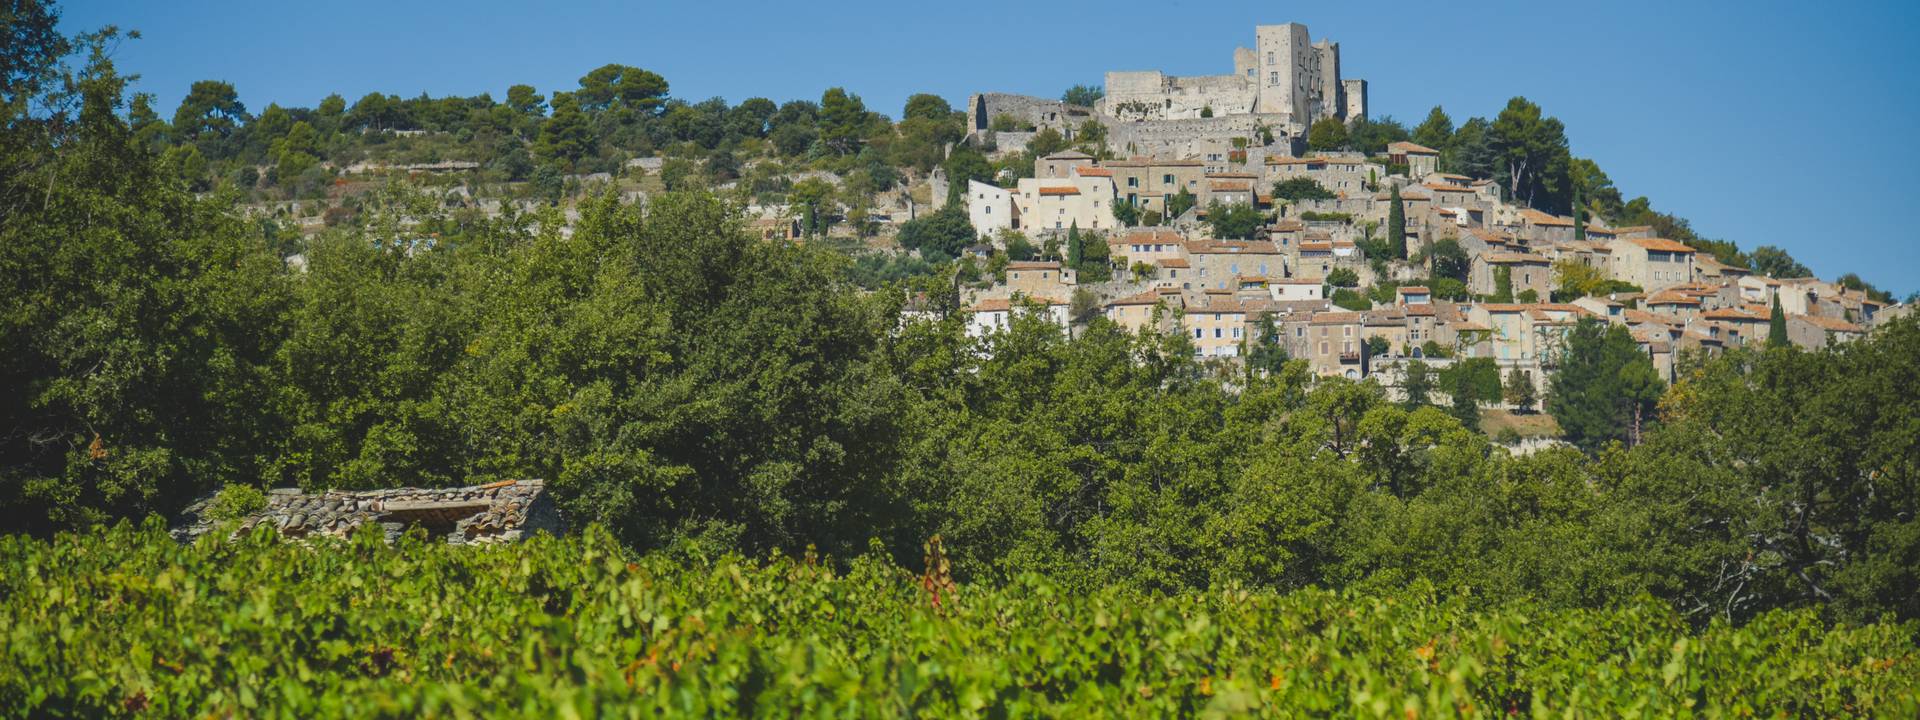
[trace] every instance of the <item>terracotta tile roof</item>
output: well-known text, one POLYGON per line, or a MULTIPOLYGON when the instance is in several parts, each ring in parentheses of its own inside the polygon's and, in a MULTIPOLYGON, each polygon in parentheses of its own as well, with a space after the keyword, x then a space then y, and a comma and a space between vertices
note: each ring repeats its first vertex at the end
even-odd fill
POLYGON ((1422 286, 1404 286, 1397 289, 1397 294, 1431 294, 1430 288, 1422 286))
POLYGON ((1483 255, 1485 262, 1492 264, 1533 263, 1545 264, 1550 262, 1547 257, 1531 253, 1509 252, 1491 252, 1483 255))
POLYGON ((1078 188, 1069 186, 1065 187, 1053 186, 1041 187, 1038 190, 1039 194, 1044 196, 1051 195, 1077 195, 1081 193, 1078 188))
POLYGON ((1113 177, 1113 171, 1108 168, 1089 166, 1080 166, 1075 168, 1075 173, 1080 176, 1085 177, 1113 177))
POLYGON ((1569 218, 1564 218, 1528 208, 1521 211, 1520 215, 1523 221, 1536 225, 1558 227, 1573 227, 1573 221, 1569 218))
POLYGON ((1250 190, 1250 184, 1241 182, 1215 182, 1210 184, 1210 191, 1215 192, 1245 192, 1250 190))
POLYGON ((1005 268, 1009 270, 1055 270, 1060 269, 1061 265, 1058 261, 1015 261, 1009 263, 1005 268))
POLYGON ((1152 229, 1148 230, 1132 230, 1124 237, 1124 242, 1132 244, 1164 243, 1178 244, 1184 242, 1185 238, 1176 231, 1164 229, 1152 229))
POLYGON ((1189 268, 1190 264, 1187 260, 1178 258, 1163 258, 1155 261, 1156 265, 1169 268, 1189 268))
POLYGON ((1139 294, 1123 298, 1117 299, 1107 304, 1110 306, 1123 306, 1152 305, 1162 301, 1157 292, 1144 292, 1139 294))
POLYGON ((1706 319, 1741 322, 1767 322, 1771 319, 1768 316, 1741 309, 1731 308, 1720 308, 1702 313, 1701 317, 1706 319))
POLYGON ((1828 331, 1854 333, 1858 334, 1866 332, 1863 327, 1841 319, 1809 315, 1790 316, 1789 321, 1798 321, 1807 323, 1828 331))
POLYGON ((1315 325, 1356 324, 1363 320, 1360 312, 1320 312, 1314 314, 1310 322, 1315 325))
POLYGON ((1438 154, 1439 151, 1415 143, 1404 141, 1391 143, 1388 147, 1389 152, 1409 153, 1418 154, 1438 154))
POLYGON ((1450 192, 1471 193, 1476 192, 1471 188, 1453 185, 1434 183, 1427 183, 1422 186, 1428 189, 1443 192, 1450 192))
POLYGON ((1625 241, 1648 250, 1688 254, 1696 253, 1694 249, 1680 242, 1668 239, 1658 238, 1633 238, 1625 241))

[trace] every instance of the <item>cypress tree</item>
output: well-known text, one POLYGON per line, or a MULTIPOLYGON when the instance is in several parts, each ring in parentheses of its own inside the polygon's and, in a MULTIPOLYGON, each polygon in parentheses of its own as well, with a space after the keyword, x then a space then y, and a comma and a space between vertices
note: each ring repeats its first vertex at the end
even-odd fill
POLYGON ((1082 261, 1082 240, 1075 221, 1070 227, 1067 240, 1067 265, 1072 268, 1078 268, 1082 261))
POLYGON ((1405 230, 1406 222, 1402 198, 1397 185, 1391 191, 1388 224, 1388 238, 1389 249, 1396 259, 1405 259, 1408 255, 1405 238, 1405 230))
POLYGON ((1788 347, 1789 343, 1786 319, 1777 294, 1773 298, 1770 315, 1767 347, 1788 347))
POLYGON ((1577 182, 1573 184, 1572 213, 1574 225, 1574 240, 1579 241, 1585 241, 1586 237, 1584 212, 1579 184, 1577 182))

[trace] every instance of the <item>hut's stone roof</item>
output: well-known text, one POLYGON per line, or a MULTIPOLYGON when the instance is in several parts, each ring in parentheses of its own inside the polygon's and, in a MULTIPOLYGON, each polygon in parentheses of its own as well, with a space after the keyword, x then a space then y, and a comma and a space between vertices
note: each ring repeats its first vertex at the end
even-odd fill
MULTIPOLYGON (((540 529, 559 534, 562 524, 541 480, 510 480, 475 486, 431 489, 407 488, 366 491, 330 491, 308 494, 292 488, 268 491, 266 508, 240 519, 234 531, 245 532, 262 525, 274 527, 286 538, 317 536, 345 537, 364 524, 379 525, 391 541, 416 524, 433 536, 452 544, 507 542, 522 540, 540 529)), ((206 514, 213 496, 206 497, 189 507, 173 534, 184 542, 213 531, 217 523, 206 514)))

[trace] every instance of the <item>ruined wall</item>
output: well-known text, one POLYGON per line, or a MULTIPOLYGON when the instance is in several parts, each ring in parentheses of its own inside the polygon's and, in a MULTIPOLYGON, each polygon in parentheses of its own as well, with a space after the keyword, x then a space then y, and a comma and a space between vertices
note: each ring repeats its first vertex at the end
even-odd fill
POLYGON ((970 96, 967 103, 969 133, 989 130, 993 118, 1002 114, 1010 115, 1020 122, 1022 131, 1030 127, 1036 130, 1051 127, 1065 134, 1070 133, 1081 123, 1093 116, 1093 109, 1044 98, 1004 93, 983 93, 970 96))
POLYGON ((1341 87, 1342 119, 1348 123, 1367 118, 1368 90, 1367 81, 1360 79, 1347 79, 1341 81, 1341 87))
POLYGON ((1207 155, 1223 153, 1231 147, 1233 138, 1245 138, 1249 146, 1259 146, 1258 126, 1273 122, 1278 118, 1262 115, 1241 114, 1208 118, 1175 119, 1127 122, 1112 121, 1108 125, 1108 144, 1117 154, 1175 158, 1203 158, 1207 155))

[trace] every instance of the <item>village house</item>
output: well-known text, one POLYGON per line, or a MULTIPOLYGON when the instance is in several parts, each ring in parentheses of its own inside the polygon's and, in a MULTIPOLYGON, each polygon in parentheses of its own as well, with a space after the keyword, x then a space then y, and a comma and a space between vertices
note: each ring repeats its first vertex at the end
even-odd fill
POLYGON ((982 300, 964 311, 968 314, 966 333, 968 337, 977 338, 1008 330, 1016 317, 1040 317, 1064 330, 1070 325, 1069 305, 1065 300, 1017 296, 1012 298, 982 300))
POLYGON ((1278 302, 1316 301, 1325 299, 1324 292, 1324 281, 1320 278, 1273 278, 1268 281, 1267 286, 1271 299, 1278 302))
POLYGON ((1229 293, 1207 292, 1204 296, 1204 303, 1188 307, 1182 318, 1183 328, 1190 333, 1197 355, 1204 357, 1235 357, 1240 355, 1241 344, 1245 337, 1248 315, 1254 308, 1229 293))
POLYGON ((1363 318, 1360 312, 1318 312, 1310 315, 1290 317, 1280 324, 1286 343, 1289 356, 1307 361, 1315 374, 1325 377, 1344 377, 1356 380, 1362 378, 1361 336, 1363 332, 1363 318))
POLYGON ((1259 182, 1262 188, 1271 188, 1276 184, 1293 178, 1302 177, 1314 180, 1323 188, 1339 197, 1364 197, 1370 193, 1369 187, 1385 175, 1384 168, 1368 162, 1358 154, 1351 156, 1318 156, 1299 158, 1279 156, 1268 156, 1262 166, 1264 175, 1259 182))
POLYGON ((1271 242, 1195 239, 1187 242, 1187 259, 1191 263, 1197 283, 1208 289, 1237 289, 1237 278, 1248 276, 1265 278, 1271 275, 1284 275, 1286 271, 1285 259, 1271 242))
POLYGON ((1694 276, 1693 261, 1695 250, 1677 241, 1658 238, 1629 238, 1614 240, 1609 244, 1612 278, 1633 284, 1650 293, 1683 283, 1691 282, 1694 276))
POLYGON ((1004 229, 1023 230, 1032 233, 1049 233, 1064 232, 1075 227, 1084 230, 1105 230, 1119 227, 1113 213, 1114 183, 1110 172, 1093 166, 1073 166, 1067 170, 1068 178, 1022 178, 1011 193, 1002 193, 991 185, 969 181, 967 198, 969 218, 978 232, 988 233, 1004 229))
POLYGON ((1700 313, 1699 317, 1710 325, 1709 334, 1722 340, 1729 347, 1753 346, 1758 348, 1768 340, 1770 325, 1770 313, 1742 308, 1719 308, 1700 313))
POLYGON ((1077 283, 1077 272, 1070 268, 1063 268, 1059 261, 1013 261, 1006 266, 1006 287, 1011 292, 1037 297, 1068 297, 1077 283))
POLYGON ((1389 144, 1386 151, 1390 163, 1407 165, 1409 178, 1423 178, 1435 172, 1439 151, 1411 142, 1402 141, 1389 144))
POLYGON ((1841 319, 1811 315, 1787 316, 1787 331, 1790 341, 1795 345, 1805 349, 1816 350, 1840 343, 1850 342, 1861 337, 1867 331, 1862 326, 1841 319))
POLYGON ((1081 170, 1096 165, 1096 159, 1092 156, 1076 150, 1068 150, 1051 154, 1035 160, 1034 177, 1043 179, 1070 178, 1074 176, 1076 170, 1081 170))
POLYGON ((1185 306, 1183 294, 1175 290, 1162 288, 1111 301, 1104 307, 1103 314, 1108 320, 1130 332, 1139 333, 1151 329, 1163 332, 1173 331, 1176 327, 1176 316, 1185 306))
POLYGON ((1500 270, 1504 270, 1509 278, 1512 298, 1517 299, 1528 291, 1532 291, 1536 301, 1545 300, 1550 297, 1553 282, 1551 264, 1546 257, 1532 253, 1512 252, 1493 252, 1472 256, 1470 263, 1468 285, 1469 291, 1479 295, 1495 295, 1498 291, 1500 270))
POLYGON ((1167 200, 1183 190, 1192 195, 1197 207, 1206 190, 1203 186, 1207 168, 1198 160, 1135 157, 1125 160, 1108 161, 1101 166, 1111 172, 1119 198, 1136 206, 1142 215, 1150 212, 1161 213, 1165 222, 1171 222, 1174 218, 1164 217, 1167 209, 1167 200))

